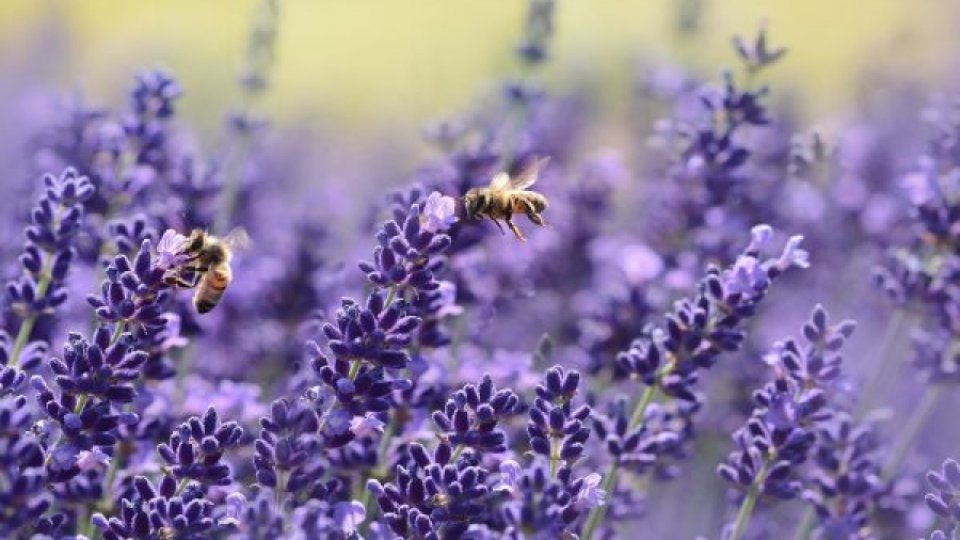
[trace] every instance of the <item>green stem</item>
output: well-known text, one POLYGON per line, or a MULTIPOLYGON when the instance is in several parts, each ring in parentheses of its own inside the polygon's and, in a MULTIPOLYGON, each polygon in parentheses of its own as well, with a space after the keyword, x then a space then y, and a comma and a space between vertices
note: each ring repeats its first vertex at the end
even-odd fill
POLYGON ((388 291, 387 296, 384 302, 384 310, 390 307, 394 301, 396 297, 398 286, 391 286, 388 291))
POLYGON ((463 451, 465 447, 463 445, 459 445, 457 446, 456 446, 452 454, 450 461, 450 463, 455 463, 463 451))
POLYGON ((82 511, 78 517, 78 529, 82 530, 81 535, 91 540, 96 540, 100 537, 99 532, 93 525, 91 515, 87 515, 86 511, 82 511), (82 529, 80 525, 82 522, 82 529))
POLYGON ((467 318, 466 307, 464 310, 457 318, 454 327, 453 337, 450 346, 450 363, 449 368, 451 373, 457 373, 460 369, 460 350, 467 332, 467 318))
POLYGON ((248 152, 250 144, 249 137, 241 135, 241 140, 237 143, 239 147, 235 151, 228 154, 226 172, 220 202, 214 223, 214 231, 219 234, 225 234, 235 211, 240 189, 239 173, 244 157, 248 152))
POLYGON ((355 380, 359 372, 362 362, 363 361, 357 360, 351 361, 351 366, 349 371, 348 376, 351 381, 355 380))
POLYGON ((812 531, 815 524, 816 513, 812 507, 808 507, 804 513, 797 527, 794 536, 794 540, 806 540, 812 531))
POLYGON ((278 472, 277 486, 275 489, 275 505, 276 511, 282 515, 282 511, 283 493, 286 488, 287 480, 285 471, 282 470, 278 472))
MULTIPOLYGON (((657 385, 650 385, 645 390, 635 408, 631 417, 630 424, 628 429, 633 430, 643 422, 647 408, 653 401, 657 393, 657 385)), ((594 507, 588 516, 583 536, 583 540, 591 540, 596 530, 606 513, 607 506, 605 505, 594 507)), ((602 487, 609 497, 613 498, 613 491, 615 488, 615 480, 619 467, 619 463, 615 460, 611 464, 604 476, 602 487)))
POLYGON ((942 393, 942 387, 931 384, 927 388, 922 397, 920 402, 913 411, 905 426, 901 431, 888 460, 883 467, 882 478, 889 479, 899 469, 915 442, 917 437, 925 425, 930 415, 934 411, 942 393))
POLYGON ((883 375, 887 372, 887 367, 892 359, 896 356, 897 349, 896 344, 898 339, 901 334, 907 319, 905 310, 899 308, 889 319, 879 344, 878 354, 879 358, 875 365, 871 365, 862 389, 860 401, 858 408, 858 416, 862 416, 868 410, 879 388, 879 383, 884 379, 883 375))
POLYGON ((115 325, 111 338, 110 343, 113 344, 117 342, 125 330, 126 328, 127 322, 125 319, 120 321, 115 325))
POLYGON ((646 410, 656 395, 657 391, 657 385, 651 385, 646 388, 642 396, 640 401, 636 407, 631 418, 629 426, 629 430, 632 430, 641 425, 644 419, 646 410))
POLYGON ((175 491, 174 496, 180 495, 185 488, 188 484, 189 483, 189 479, 188 478, 184 478, 179 482, 175 491))
MULTIPOLYGON (((13 368, 19 364, 20 356, 31 334, 37 318, 36 313, 31 313, 21 324, 12 350, 8 367, 13 368)), ((40 285, 45 285, 42 281, 40 285)))
MULTIPOLYGON (((31 312, 23 321, 21 324, 11 352, 8 367, 12 368, 19 365, 20 356, 30 337, 38 317, 37 312, 31 312)), ((52 280, 52 255, 49 255, 41 268, 39 280, 37 286, 36 297, 40 299, 45 297, 52 280)))
POLYGON ((54 452, 58 447, 62 438, 62 432, 57 437, 57 438, 53 443, 50 448, 44 461, 44 467, 48 466, 52 459, 54 452))
MULTIPOLYGON (((606 505, 593 508, 588 516, 584 531, 583 540, 590 540, 606 513, 606 505)), ((608 469, 604 477, 603 483, 601 487, 607 494, 608 498, 612 498, 615 487, 615 479, 619 469, 619 461, 614 461, 608 469)))
POLYGON ((765 461, 742 503, 735 522, 733 530, 728 540, 740 540, 746 531, 755 506, 760 494, 762 484, 765 480, 768 465, 765 461))
POLYGON ((74 410, 75 414, 79 415, 82 411, 89 399, 89 395, 85 393, 79 396, 77 403, 74 410))
MULTIPOLYGON (((358 359, 350 360, 350 369, 348 373, 348 376, 351 381, 355 381, 362 365, 362 361, 358 359)), ((330 414, 338 405, 338 400, 333 399, 330 405, 322 415, 320 421, 319 429, 322 431, 326 424, 330 414)))
MULTIPOLYGON (((61 432, 50 448, 44 461, 44 468, 50 463, 55 452, 61 443, 62 441, 62 432, 61 432)), ((74 413, 79 415, 88 401, 89 399, 89 395, 84 393, 80 395, 74 409, 74 413)))
POLYGON ((560 447, 558 439, 551 438, 550 444, 551 448, 550 463, 550 474, 551 478, 556 478, 556 476, 559 460, 560 462, 559 451, 560 447))
MULTIPOLYGON (((378 448, 378 466, 373 472, 373 478, 379 478, 387 474, 387 462, 390 443, 397 430, 396 419, 391 415, 380 441, 378 448)), ((365 524, 372 520, 373 501, 372 494, 364 485, 360 485, 361 492, 360 500, 366 511, 367 520, 365 520, 365 524)))

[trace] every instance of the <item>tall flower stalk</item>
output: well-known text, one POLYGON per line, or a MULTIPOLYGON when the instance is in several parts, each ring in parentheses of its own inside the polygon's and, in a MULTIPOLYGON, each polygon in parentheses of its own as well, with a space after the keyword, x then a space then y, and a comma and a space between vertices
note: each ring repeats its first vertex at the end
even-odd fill
MULTIPOLYGON (((674 311, 667 315, 665 327, 652 332, 650 338, 640 339, 617 359, 627 373, 644 384, 646 388, 630 416, 628 429, 632 431, 641 427, 657 394, 697 403, 701 398, 694 391, 701 371, 715 365, 723 354, 738 350, 745 336, 743 324, 756 313, 757 306, 766 296, 772 282, 793 266, 808 267, 808 254, 798 247, 803 237, 791 237, 779 258, 761 259, 763 250, 772 238, 773 231, 769 226, 761 225, 752 229, 752 240, 733 266, 724 270, 712 267, 700 282, 696 296, 678 302, 674 311)), ((592 539, 606 513, 605 507, 598 507, 591 511, 586 523, 583 538, 592 539)), ((603 489, 610 494, 615 492, 617 475, 621 466, 620 459, 615 457, 604 475, 603 489)))

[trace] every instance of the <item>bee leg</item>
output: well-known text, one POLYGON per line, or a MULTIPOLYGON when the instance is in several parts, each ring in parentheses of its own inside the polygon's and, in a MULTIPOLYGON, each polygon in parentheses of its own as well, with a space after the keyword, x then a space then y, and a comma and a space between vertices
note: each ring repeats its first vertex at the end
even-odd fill
POLYGON ((182 285, 183 280, 180 274, 180 269, 178 268, 170 272, 172 273, 165 274, 162 280, 164 284, 174 287, 178 287, 182 285))
POLYGON ((541 227, 546 225, 541 215, 537 212, 535 207, 530 202, 525 200, 524 205, 525 209, 523 211, 529 220, 533 223, 541 227))
POLYGON ((499 221, 493 218, 490 218, 493 223, 497 226, 500 231, 502 235, 505 235, 505 231, 499 222, 499 221))
POLYGON ((176 287, 193 288, 197 286, 208 268, 199 266, 185 266, 177 268, 174 274, 165 277, 164 282, 168 285, 176 287), (181 274, 181 270, 187 270, 192 273, 191 280, 184 279, 181 274))
POLYGON ((517 226, 513 223, 511 218, 509 217, 505 219, 505 220, 509 228, 513 232, 517 239, 525 242, 526 240, 517 226))
POLYGON ((164 281, 166 284, 174 287, 193 288, 199 283, 202 274, 195 274, 192 281, 187 280, 182 277, 179 272, 179 271, 172 275, 165 277, 164 281))
POLYGON ((192 282, 179 278, 176 285, 179 287, 192 288, 196 287, 200 280, 200 276, 195 276, 192 282))

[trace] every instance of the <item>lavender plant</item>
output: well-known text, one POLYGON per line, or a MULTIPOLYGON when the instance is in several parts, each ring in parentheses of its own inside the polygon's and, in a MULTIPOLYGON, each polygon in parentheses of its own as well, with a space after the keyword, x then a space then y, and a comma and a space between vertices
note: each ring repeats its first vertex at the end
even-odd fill
POLYGON ((833 327, 829 326, 826 311, 818 305, 804 329, 804 336, 809 344, 803 349, 792 339, 777 345, 765 359, 773 371, 773 379, 753 394, 756 406, 745 426, 733 434, 738 448, 717 470, 724 479, 745 492, 738 515, 727 536, 732 539, 743 538, 755 505, 761 497, 769 499, 789 499, 799 496, 803 488, 801 466, 809 457, 817 440, 817 431, 826 429, 835 412, 830 406, 829 395, 840 373, 841 358, 836 354, 853 332, 854 322, 845 321, 833 327))
MULTIPOLYGON (((667 315, 665 328, 653 332, 649 338, 641 338, 618 358, 625 371, 646 386, 627 423, 627 430, 635 430, 644 425, 649 407, 658 394, 674 399, 697 403, 700 398, 694 391, 701 371, 715 365, 722 353, 737 350, 743 341, 742 322, 755 314, 757 304, 764 299, 772 282, 792 266, 808 267, 808 254, 798 247, 802 237, 790 238, 780 258, 761 260, 761 251, 772 238, 773 231, 769 226, 761 225, 752 229, 752 240, 733 266, 725 270, 710 268, 701 283, 696 297, 678 302, 673 312, 667 315)), ((615 493, 617 474, 622 466, 619 457, 615 455, 604 477, 603 490, 615 493)), ((592 511, 585 528, 584 538, 592 538, 603 520, 605 508, 599 507, 592 511)))
MULTIPOLYGON (((195 83, 157 69, 138 72, 121 108, 95 108, 76 97, 49 128, 35 134, 22 168, 42 171, 20 186, 4 174, 5 192, 37 202, 1 216, 0 253, 7 255, 0 335, 0 537, 103 539, 410 538, 724 538, 867 539, 957 535, 958 466, 951 459, 929 474, 925 500, 911 458, 950 453, 953 429, 941 419, 935 434, 925 426, 956 385, 956 111, 926 112, 939 131, 914 167, 919 142, 906 118, 918 109, 915 101, 897 102, 897 114, 874 115, 885 106, 870 104, 834 140, 812 135, 806 120, 761 84, 787 50, 770 44, 765 23, 752 39, 734 38, 739 65, 712 87, 686 67, 661 66, 627 110, 671 118, 652 125, 627 119, 645 142, 599 151, 585 144, 607 131, 599 94, 586 71, 569 90, 551 81, 570 64, 554 41, 568 23, 553 0, 530 0, 513 47, 513 73, 467 113, 432 128, 426 136, 439 156, 418 166, 390 193, 379 183, 361 196, 353 181, 396 178, 412 160, 353 140, 358 159, 331 138, 323 143, 262 116, 282 55, 280 2, 256 3, 233 109, 216 145, 183 114, 195 83), (535 191, 551 204, 523 244, 464 214, 464 195, 502 173, 514 175, 549 156, 535 191), (196 227, 218 237, 236 225, 249 231, 254 247, 230 260, 233 278, 215 309, 201 315, 192 306, 189 273, 200 273, 185 234, 196 227), (876 279, 893 301, 889 310, 866 299, 860 263, 893 246, 876 279), (900 356, 901 325, 914 326, 911 375, 893 379, 886 361, 900 356), (926 392, 902 425, 886 425, 882 405, 897 410, 920 390, 926 392), (824 300, 862 321, 855 340, 851 321, 832 322, 813 300, 824 300), (808 314, 801 337, 760 348, 808 314), (772 227, 803 233, 778 242, 772 227), (893 184, 904 174, 905 199, 893 184)), ((686 43, 709 12, 687 1, 681 8, 686 43)))

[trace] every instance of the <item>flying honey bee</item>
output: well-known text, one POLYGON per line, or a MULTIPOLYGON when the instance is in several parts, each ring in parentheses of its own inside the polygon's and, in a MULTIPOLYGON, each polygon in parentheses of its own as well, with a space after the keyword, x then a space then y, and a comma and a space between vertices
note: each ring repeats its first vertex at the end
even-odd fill
POLYGON ((188 260, 171 279, 173 284, 190 288, 197 287, 193 299, 193 303, 199 314, 207 313, 219 303, 232 279, 233 275, 230 263, 233 251, 247 247, 250 239, 243 228, 236 228, 221 239, 201 229, 194 229, 188 238, 183 253, 189 256, 188 260), (185 280, 179 275, 184 269, 192 276, 192 280, 185 280))
POLYGON ((498 220, 502 219, 519 240, 525 241, 524 236, 512 220, 513 214, 525 214, 530 221, 539 226, 546 226, 541 214, 548 206, 547 200, 543 195, 527 189, 536 183, 540 169, 549 161, 549 156, 536 159, 512 178, 508 173, 502 172, 494 176, 488 186, 470 189, 464 197, 464 208, 467 219, 488 218, 495 223, 503 235, 505 232, 498 220))

